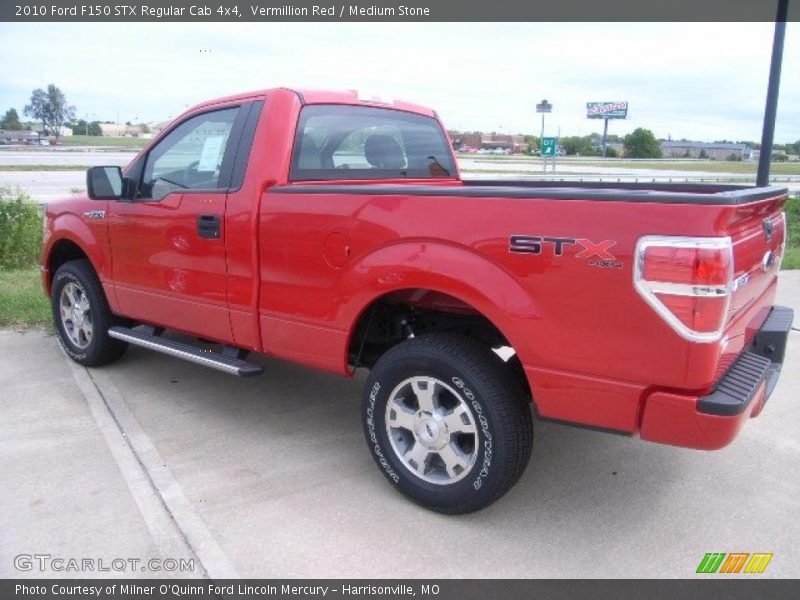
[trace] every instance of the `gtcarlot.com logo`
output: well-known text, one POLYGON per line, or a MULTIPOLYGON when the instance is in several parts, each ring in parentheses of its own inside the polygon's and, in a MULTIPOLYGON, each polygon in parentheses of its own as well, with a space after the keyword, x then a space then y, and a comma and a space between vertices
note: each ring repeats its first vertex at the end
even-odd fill
POLYGON ((737 574, 741 573, 748 574, 760 574, 764 572, 773 557, 773 553, 706 553, 697 568, 696 572, 703 574, 737 574))
POLYGON ((50 554, 20 554, 14 557, 14 566, 18 571, 63 572, 79 573, 92 572, 195 572, 195 559, 155 558, 145 559, 132 557, 100 558, 83 557, 79 558, 54 556, 50 554))

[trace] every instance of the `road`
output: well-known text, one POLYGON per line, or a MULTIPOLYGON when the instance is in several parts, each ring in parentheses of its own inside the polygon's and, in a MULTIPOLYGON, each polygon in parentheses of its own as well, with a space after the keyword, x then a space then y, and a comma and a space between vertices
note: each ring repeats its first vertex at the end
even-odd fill
MULTIPOLYGON (((0 331, 0 411, 0 532, 0 577, 41 575, 14 571, 12 558, 21 553, 47 553, 62 557, 195 558, 193 576, 462 578, 595 577, 691 577, 706 552, 774 552, 774 557, 762 577, 798 577, 800 561, 798 502, 800 495, 800 334, 792 331, 781 383, 760 417, 748 423, 735 443, 721 451, 704 452, 668 447, 593 431, 537 421, 532 462, 517 486, 499 502, 478 514, 452 517, 431 513, 405 500, 388 485, 366 449, 359 418, 363 373, 353 381, 262 357, 265 376, 242 380, 134 347, 120 362, 106 368, 86 370, 66 361, 53 338, 41 332, 20 333, 0 331)), ((800 312, 800 271, 781 273, 778 300, 800 312)))
MULTIPOLYGON (((82 170, 73 171, 45 170, 38 171, 22 170, 0 170, 0 185, 18 186, 24 190, 38 203, 46 203, 76 193, 84 192, 86 187, 86 173, 82 170)), ((0 167, 12 167, 16 165, 72 166, 79 165, 91 166, 108 165, 126 166, 136 154, 132 152, 119 151, 93 150, 10 150, 5 148, 0 150, 0 167)))

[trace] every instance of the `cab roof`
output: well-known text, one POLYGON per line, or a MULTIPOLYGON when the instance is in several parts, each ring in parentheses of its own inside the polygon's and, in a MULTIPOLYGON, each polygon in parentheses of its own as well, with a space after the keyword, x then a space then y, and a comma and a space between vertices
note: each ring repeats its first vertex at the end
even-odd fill
POLYGON ((435 111, 427 107, 398 100, 378 94, 356 90, 345 90, 341 91, 299 88, 271 88, 227 96, 207 101, 190 108, 189 111, 235 100, 244 100, 267 96, 277 93, 295 93, 304 104, 337 104, 358 105, 397 109, 430 117, 436 117, 435 111))

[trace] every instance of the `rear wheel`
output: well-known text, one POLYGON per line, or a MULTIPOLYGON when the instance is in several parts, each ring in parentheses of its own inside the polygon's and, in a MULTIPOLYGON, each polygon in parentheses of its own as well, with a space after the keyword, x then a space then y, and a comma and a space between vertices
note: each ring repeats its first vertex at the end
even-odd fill
POLYGON ((363 417, 365 434, 374 459, 385 476, 403 493, 416 502, 436 511, 453 514, 475 511, 496 501, 517 482, 529 460, 532 444, 532 423, 529 402, 510 369, 488 348, 465 336, 445 333, 436 333, 408 340, 392 348, 377 362, 370 375, 364 394, 363 417))
POLYGON ((117 318, 111 313, 100 281, 88 260, 77 260, 65 263, 57 270, 53 280, 51 299, 53 316, 59 340, 66 353, 75 361, 86 366, 97 366, 110 363, 118 359, 126 350, 128 344, 112 338, 108 335, 109 328, 117 323, 117 318))

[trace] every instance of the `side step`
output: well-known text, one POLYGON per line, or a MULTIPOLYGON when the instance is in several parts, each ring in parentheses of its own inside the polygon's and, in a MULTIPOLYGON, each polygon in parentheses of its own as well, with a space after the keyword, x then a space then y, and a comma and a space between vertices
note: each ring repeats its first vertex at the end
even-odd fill
POLYGON ((243 377, 258 375, 263 373, 263 367, 244 361, 241 356, 243 352, 231 347, 225 347, 222 353, 205 351, 192 345, 160 337, 161 331, 149 326, 141 326, 134 328, 116 326, 109 329, 109 336, 116 339, 215 369, 231 374, 243 377))

